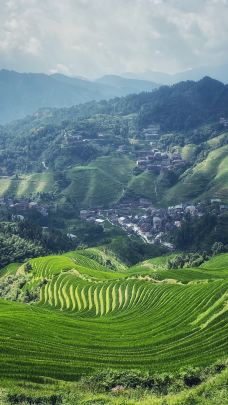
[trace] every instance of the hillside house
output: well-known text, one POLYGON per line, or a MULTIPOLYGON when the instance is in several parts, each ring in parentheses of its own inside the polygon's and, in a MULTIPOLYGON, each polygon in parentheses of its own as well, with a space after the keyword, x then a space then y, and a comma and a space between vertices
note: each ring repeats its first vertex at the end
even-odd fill
POLYGON ((67 237, 70 239, 72 239, 72 240, 77 238, 77 236, 76 235, 71 233, 67 233, 67 237))
POLYGON ((217 198, 214 198, 210 200, 211 204, 217 203, 221 203, 222 202, 221 199, 217 198))
POLYGON ((22 215, 16 214, 17 215, 12 215, 11 219, 12 217, 12 221, 22 221, 26 218, 22 215))
POLYGON ((81 210, 80 213, 80 217, 83 221, 84 218, 84 220, 88 218, 90 216, 90 212, 87 210, 81 210))
POLYGON ((16 210, 16 212, 19 212, 27 210, 29 206, 29 203, 26 201, 21 201, 10 205, 10 208, 12 208, 16 210))
POLYGON ((186 213, 190 213, 191 216, 196 215, 197 211, 197 209, 194 205, 190 205, 186 207, 185 210, 186 213))
POLYGON ((161 229, 161 227, 162 221, 160 217, 155 216, 154 218, 153 216, 153 229, 156 231, 160 229, 161 229))

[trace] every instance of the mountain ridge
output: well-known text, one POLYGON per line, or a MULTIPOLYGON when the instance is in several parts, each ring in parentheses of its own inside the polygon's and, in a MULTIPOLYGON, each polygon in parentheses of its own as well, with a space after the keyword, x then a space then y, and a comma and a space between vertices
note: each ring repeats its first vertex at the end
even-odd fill
POLYGON ((47 75, 43 73, 19 73, 14 71, 0 70, 0 123, 4 124, 10 121, 22 118, 27 115, 33 113, 40 108, 49 107, 61 108, 62 107, 69 107, 73 105, 94 100, 108 99, 117 96, 123 96, 127 94, 140 92, 144 90, 151 90, 157 86, 155 83, 141 80, 121 78, 122 85, 115 83, 109 83, 106 79, 106 84, 102 81, 90 81, 85 79, 57 74, 47 75))

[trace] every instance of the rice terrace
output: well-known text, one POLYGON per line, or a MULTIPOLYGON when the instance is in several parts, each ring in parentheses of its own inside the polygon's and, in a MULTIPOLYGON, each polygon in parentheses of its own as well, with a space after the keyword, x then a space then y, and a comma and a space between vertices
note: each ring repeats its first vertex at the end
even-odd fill
POLYGON ((228 254, 216 256, 197 269, 166 270, 164 257, 150 260, 130 268, 115 262, 112 269, 104 267, 98 259, 102 252, 97 249, 89 249, 84 251, 75 251, 62 256, 50 256, 32 259, 21 265, 10 265, 1 271, 1 285, 10 284, 10 291, 5 290, 5 297, 11 300, 0 300, 1 344, 1 363, 5 365, 0 370, 1 379, 7 384, 11 381, 26 381, 30 384, 41 384, 64 380, 69 382, 78 380, 83 375, 89 375, 99 369, 138 370, 152 374, 166 372, 174 373, 185 366, 198 367, 207 366, 225 358, 228 350, 227 334, 228 330, 227 313, 228 307, 227 276, 228 254))

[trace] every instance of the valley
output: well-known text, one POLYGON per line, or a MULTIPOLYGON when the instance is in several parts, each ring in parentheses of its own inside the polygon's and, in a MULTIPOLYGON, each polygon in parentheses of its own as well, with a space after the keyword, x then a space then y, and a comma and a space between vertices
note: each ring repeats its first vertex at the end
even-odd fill
POLYGON ((0 339, 2 367, 0 371, 0 402, 4 404, 81 404, 150 405, 215 404, 220 395, 226 398, 227 362, 228 170, 227 160, 228 144, 228 126, 226 106, 227 86, 208 77, 196 82, 184 82, 171 86, 161 86, 158 90, 102 101, 94 101, 68 108, 46 108, 22 120, 0 127, 0 316, 1 330, 0 339))

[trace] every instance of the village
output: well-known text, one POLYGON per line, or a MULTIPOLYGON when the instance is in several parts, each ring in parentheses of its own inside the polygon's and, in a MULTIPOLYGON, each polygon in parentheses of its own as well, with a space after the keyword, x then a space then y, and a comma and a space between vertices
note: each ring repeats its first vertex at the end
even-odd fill
POLYGON ((136 160, 136 166, 133 171, 136 176, 146 170, 156 172, 154 173, 158 174, 163 170, 173 170, 178 167, 184 166, 185 162, 181 157, 180 153, 176 152, 171 153, 167 151, 162 150, 159 144, 160 134, 160 126, 156 124, 153 124, 142 130, 141 137, 141 143, 139 143, 140 149, 134 151, 133 155, 136 160))
POLYGON ((126 203, 120 203, 108 209, 103 209, 99 208, 90 210, 80 210, 80 218, 86 221, 90 221, 101 225, 105 228, 107 222, 114 226, 118 226, 130 236, 135 235, 140 237, 145 243, 154 244, 161 244, 171 250, 175 250, 175 247, 169 240, 168 236, 172 230, 182 227, 183 221, 189 216, 197 218, 202 216, 206 213, 214 213, 218 215, 223 212, 228 210, 228 205, 223 204, 221 200, 217 198, 212 199, 207 202, 201 202, 194 204, 183 203, 165 208, 154 208, 149 200, 142 198, 138 202, 126 203))
MULTIPOLYGON (((89 209, 81 209, 79 218, 83 221, 89 221, 100 225, 106 228, 106 225, 118 226, 130 236, 136 235, 142 239, 145 243, 154 244, 160 244, 165 246, 171 250, 175 249, 168 236, 172 231, 181 227, 187 215, 197 218, 202 216, 207 212, 213 212, 218 215, 223 212, 228 210, 228 206, 224 204, 220 199, 214 198, 206 202, 190 203, 180 203, 176 205, 165 208, 160 208, 154 207, 151 201, 145 198, 123 200, 110 207, 100 207, 89 209)), ((167 150, 163 150, 159 141, 161 136, 159 124, 152 124, 142 130, 136 138, 130 139, 124 144, 115 145, 115 150, 119 153, 128 155, 135 163, 132 173, 136 176, 145 171, 151 171, 157 174, 164 171, 174 171, 179 168, 183 167, 186 163, 177 150, 171 152, 167 150)), ((44 205, 29 198, 14 198, 6 197, 0 199, 0 208, 9 210, 12 222, 26 219, 28 213, 32 211, 44 217, 48 217, 50 211, 57 212, 58 204, 44 205)), ((97 133, 91 138, 85 138, 84 132, 64 131, 64 146, 67 147, 84 142, 90 142, 95 140, 104 141, 107 136, 103 133, 97 133)), ((228 120, 224 118, 220 118, 220 122, 224 127, 228 127, 228 120)), ((77 238, 76 234, 68 233, 66 235, 72 239, 77 238)), ((44 169, 48 169, 43 161, 44 169)))
POLYGON ((26 198, 22 199, 19 199, 6 197, 0 199, 0 208, 2 209, 6 209, 10 210, 11 214, 11 219, 14 220, 23 220, 25 219, 25 215, 29 210, 33 210, 41 215, 41 216, 46 217, 48 216, 48 208, 36 202, 26 198))
POLYGON ((82 131, 64 131, 63 136, 63 142, 62 147, 65 148, 87 143, 91 142, 95 142, 99 144, 110 142, 114 142, 112 145, 115 151, 121 154, 128 155, 131 159, 135 161, 135 166, 132 174, 137 175, 146 170, 155 172, 157 175, 163 170, 174 170, 179 167, 183 167, 186 163, 182 158, 178 151, 171 152, 163 149, 160 144, 159 140, 161 135, 160 126, 159 124, 152 124, 142 130, 132 138, 127 138, 124 144, 121 143, 122 139, 117 135, 110 135, 110 133, 104 133, 98 132, 90 137, 89 138, 87 133, 82 131))

